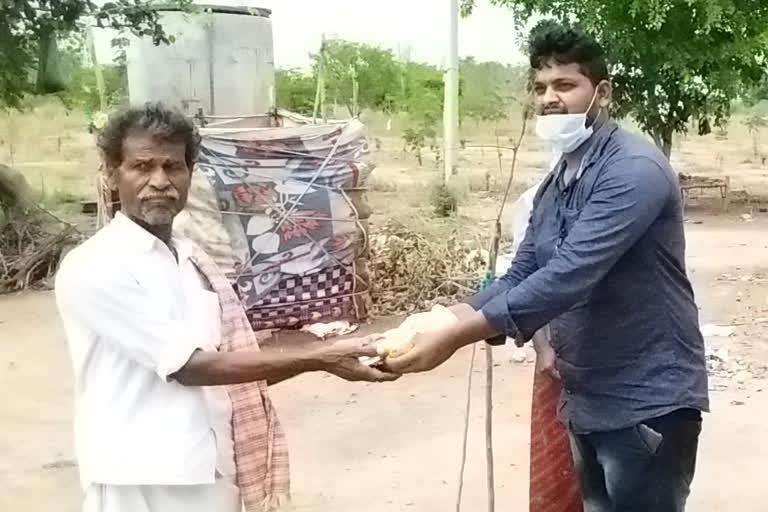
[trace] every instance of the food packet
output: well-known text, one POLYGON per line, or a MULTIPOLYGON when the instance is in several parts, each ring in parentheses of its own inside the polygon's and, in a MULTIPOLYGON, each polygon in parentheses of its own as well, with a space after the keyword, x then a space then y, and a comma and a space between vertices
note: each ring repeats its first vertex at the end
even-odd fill
POLYGON ((410 315, 403 321, 399 327, 386 331, 375 341, 378 354, 378 357, 370 358, 361 358, 361 362, 371 366, 383 363, 384 359, 400 357, 410 351, 414 346, 413 339, 418 334, 440 329, 457 321, 456 317, 449 309, 436 304, 430 311, 410 315))

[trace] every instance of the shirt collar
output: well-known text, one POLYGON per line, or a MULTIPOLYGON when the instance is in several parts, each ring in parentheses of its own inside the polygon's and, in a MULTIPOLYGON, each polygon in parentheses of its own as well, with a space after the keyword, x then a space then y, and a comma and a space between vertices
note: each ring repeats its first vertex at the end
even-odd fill
MULTIPOLYGON (((110 229, 117 234, 120 239, 127 245, 134 248, 140 252, 148 252, 164 245, 162 241, 122 213, 118 211, 113 219, 109 224, 110 229)), ((187 258, 191 258, 191 248, 188 241, 177 233, 174 232, 171 239, 171 244, 177 252, 179 263, 187 258)))
MULTIPOLYGON (((612 119, 607 119, 585 143, 589 146, 583 152, 579 169, 573 179, 574 182, 579 180, 587 168, 601 155, 606 143, 618 128, 618 124, 612 119)), ((563 153, 555 152, 553 156, 553 160, 554 164, 551 170, 551 174, 555 179, 559 176, 563 169, 564 162, 563 153)))
MULTIPOLYGON (((161 247, 166 250, 162 241, 122 213, 118 211, 113 219, 109 224, 110 229, 118 235, 121 241, 141 252, 145 253, 161 247)), ((178 233, 174 231, 171 240, 171 244, 177 252, 178 263, 180 264, 187 259, 192 259, 192 249, 190 241, 178 233)))
POLYGON ((576 179, 580 178, 587 167, 591 165, 595 160, 601 156, 607 143, 618 128, 618 124, 614 120, 609 118, 602 124, 592 136, 589 147, 586 151, 582 158, 582 164, 578 173, 576 179))
POLYGON ((162 243, 159 239, 122 213, 118 211, 109 225, 110 229, 118 234, 121 240, 125 241, 126 245, 136 248, 139 252, 147 252, 153 249, 157 243, 162 243))

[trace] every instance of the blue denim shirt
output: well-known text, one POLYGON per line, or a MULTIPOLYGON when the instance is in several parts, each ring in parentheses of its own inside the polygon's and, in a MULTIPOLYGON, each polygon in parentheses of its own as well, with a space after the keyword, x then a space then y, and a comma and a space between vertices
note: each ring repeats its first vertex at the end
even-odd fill
POLYGON ((561 417, 577 433, 622 429, 681 408, 708 410, 708 389, 704 345, 698 322, 698 311, 685 267, 685 243, 682 206, 677 177, 664 156, 648 141, 623 130, 610 120, 594 134, 576 178, 564 186, 558 167, 543 182, 536 197, 529 227, 507 274, 467 301, 477 310, 481 310, 491 324, 502 333, 527 339, 549 322, 564 390, 561 402, 561 417))

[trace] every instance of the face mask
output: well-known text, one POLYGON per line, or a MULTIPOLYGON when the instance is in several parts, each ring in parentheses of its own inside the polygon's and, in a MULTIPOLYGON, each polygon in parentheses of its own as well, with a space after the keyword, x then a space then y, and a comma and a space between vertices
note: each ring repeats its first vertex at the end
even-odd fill
POLYGON ((575 114, 559 114, 541 115, 537 116, 536 132, 539 137, 551 143, 554 151, 562 153, 569 153, 575 150, 588 139, 593 133, 593 126, 586 127, 587 114, 591 109, 597 96, 597 88, 591 102, 585 113, 575 114))

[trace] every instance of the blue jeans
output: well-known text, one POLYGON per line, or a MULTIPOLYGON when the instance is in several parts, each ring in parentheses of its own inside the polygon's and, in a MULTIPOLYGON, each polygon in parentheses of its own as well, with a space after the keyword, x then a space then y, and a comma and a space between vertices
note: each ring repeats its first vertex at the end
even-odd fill
POLYGON ((581 486, 585 512, 683 512, 695 471, 698 440, 701 429, 701 412, 691 409, 681 409, 667 415, 649 420, 630 428, 614 431, 583 434, 570 433, 571 446, 575 470, 581 486))

